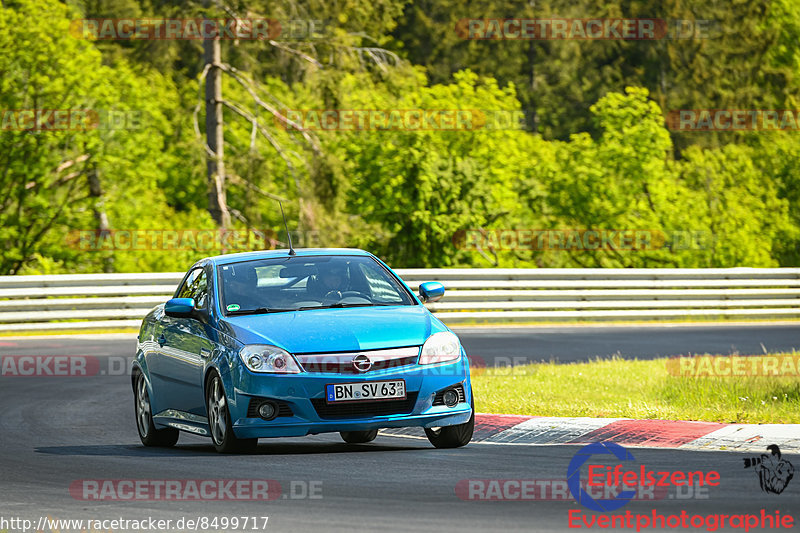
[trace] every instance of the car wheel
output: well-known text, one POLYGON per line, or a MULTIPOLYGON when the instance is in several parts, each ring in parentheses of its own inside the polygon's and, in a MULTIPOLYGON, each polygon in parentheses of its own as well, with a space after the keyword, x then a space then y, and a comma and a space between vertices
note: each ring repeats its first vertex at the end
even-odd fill
POLYGON ((141 442, 146 446, 170 447, 175 445, 179 438, 179 431, 173 428, 157 429, 154 424, 152 416, 152 411, 146 381, 143 374, 139 372, 136 377, 134 389, 134 403, 137 427, 141 442))
POLYGON ((456 448, 466 446, 471 440, 473 435, 475 419, 474 406, 474 400, 471 402, 472 414, 468 422, 462 424, 437 428, 425 428, 426 435, 430 442, 437 448, 456 448))
POLYGON ((340 432, 341 438, 347 443, 354 444, 367 443, 373 441, 377 437, 378 429, 363 431, 358 431, 340 432))
POLYGON ((216 373, 208 383, 206 394, 206 401, 209 427, 213 443, 216 450, 221 453, 244 453, 254 451, 257 445, 258 439, 240 439, 235 436, 232 426, 232 422, 221 378, 216 373))

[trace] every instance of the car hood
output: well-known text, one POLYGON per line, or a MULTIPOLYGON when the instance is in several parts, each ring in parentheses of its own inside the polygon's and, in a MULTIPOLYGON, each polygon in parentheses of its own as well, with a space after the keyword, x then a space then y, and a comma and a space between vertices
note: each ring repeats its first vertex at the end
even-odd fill
POLYGON ((244 344, 272 344, 295 354, 306 353, 343 352, 421 345, 433 333, 448 329, 422 306, 411 306, 373 307, 311 310, 228 317, 220 322, 221 329, 244 344))

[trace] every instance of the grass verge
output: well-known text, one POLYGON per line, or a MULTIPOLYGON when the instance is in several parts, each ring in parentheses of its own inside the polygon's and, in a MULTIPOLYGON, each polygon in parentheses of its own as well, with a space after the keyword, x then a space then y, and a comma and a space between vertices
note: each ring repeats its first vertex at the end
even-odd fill
MULTIPOLYGON (((541 363, 516 367, 473 369, 472 380, 477 412, 545 416, 617 417, 639 419, 694 420, 730 423, 800 423, 800 379, 796 373, 791 377, 757 376, 713 377, 678 377, 668 370, 668 359, 644 360, 626 360, 614 358, 588 362, 567 364, 541 363)), ((750 356, 762 359, 792 355, 796 360, 798 354, 770 354, 763 356, 750 356)))

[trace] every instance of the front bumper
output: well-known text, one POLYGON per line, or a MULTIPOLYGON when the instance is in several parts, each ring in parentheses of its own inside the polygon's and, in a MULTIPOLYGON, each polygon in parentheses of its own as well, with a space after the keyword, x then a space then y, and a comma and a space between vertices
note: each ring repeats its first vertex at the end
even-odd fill
POLYGON ((305 373, 290 375, 254 374, 239 364, 231 373, 233 393, 228 388, 229 406, 235 434, 240 438, 259 438, 301 436, 326 432, 359 431, 393 427, 439 427, 466 423, 472 415, 468 360, 463 354, 459 360, 443 365, 413 365, 355 375, 334 373, 305 373), (325 402, 325 386, 334 383, 365 383, 392 379, 405 379, 409 406, 403 413, 384 415, 360 414, 356 416, 332 416, 315 408, 314 403, 325 402), (291 408, 293 416, 281 416, 269 421, 248 416, 248 407, 252 398, 274 400, 287 403, 291 408), (464 388, 464 400, 453 407, 433 404, 437 392, 459 384, 464 388))

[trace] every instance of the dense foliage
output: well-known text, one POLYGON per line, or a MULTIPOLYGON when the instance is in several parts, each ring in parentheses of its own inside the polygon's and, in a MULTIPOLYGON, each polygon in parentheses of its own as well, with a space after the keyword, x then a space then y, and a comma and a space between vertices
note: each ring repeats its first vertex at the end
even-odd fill
POLYGON ((665 117, 679 109, 797 109, 800 105, 800 11, 795 0, 610 0, 602 6, 586 0, 478 0, 368 0, 205 3, 152 0, 4 0, 0 7, 0 274, 113 271, 183 270, 196 258, 242 247, 210 247, 192 239, 136 247, 114 232, 192 230, 183 237, 216 227, 207 209, 202 40, 95 40, 75 33, 77 19, 244 17, 278 19, 284 34, 270 41, 223 40, 221 57, 247 84, 223 75, 225 156, 227 197, 234 231, 271 237, 243 247, 284 246, 278 198, 283 200, 298 245, 357 246, 375 252, 394 266, 697 267, 800 266, 800 128, 791 131, 681 132, 671 130, 665 117), (655 18, 711 21, 707 33, 660 40, 466 40, 457 30, 459 20, 483 18, 655 18), (315 123, 323 110, 395 110, 407 118, 409 110, 467 113, 467 127, 326 128, 315 123), (101 116, 92 127, 27 130, 20 126, 20 110, 89 110, 101 116), (286 116, 301 117, 300 129, 281 123, 255 104, 249 88, 286 116), (614 246, 626 232, 644 232, 645 244, 614 246), (233 106, 259 118, 259 132, 233 106), (618 235, 598 247, 589 235, 618 235))

